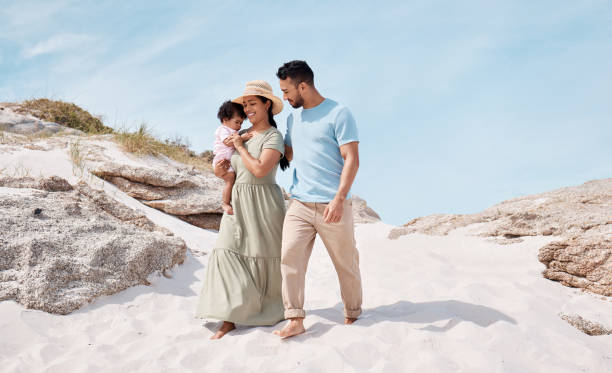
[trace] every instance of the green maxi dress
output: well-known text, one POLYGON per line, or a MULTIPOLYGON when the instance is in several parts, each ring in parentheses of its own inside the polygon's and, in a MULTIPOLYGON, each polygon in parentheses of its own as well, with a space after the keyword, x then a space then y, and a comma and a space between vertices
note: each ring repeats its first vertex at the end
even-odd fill
MULTIPOLYGON (((278 164, 264 177, 258 179, 246 169, 239 154, 235 152, 231 159, 231 164, 236 173, 236 180, 232 190, 233 215, 224 214, 221 220, 217 241, 209 258, 206 276, 196 310, 196 317, 217 319, 244 325, 273 325, 284 319, 281 289, 281 276, 280 265, 282 228, 285 212, 285 206, 282 192, 275 180, 278 164)), ((275 127, 271 128, 254 136, 244 144, 249 153, 258 159, 263 149, 272 148, 284 154, 284 144, 282 135, 275 127)))

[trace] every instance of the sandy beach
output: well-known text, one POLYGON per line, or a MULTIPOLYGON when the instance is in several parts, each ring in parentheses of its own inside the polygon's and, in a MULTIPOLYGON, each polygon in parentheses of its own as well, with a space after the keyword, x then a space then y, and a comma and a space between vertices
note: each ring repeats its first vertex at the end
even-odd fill
MULTIPOLYGON (((246 372, 539 372, 612 372, 612 335, 589 336, 562 320, 561 315, 577 315, 610 326, 612 322, 612 299, 561 285, 542 276, 543 264, 538 261, 538 250, 558 236, 524 236, 522 242, 501 245, 490 239, 469 234, 475 225, 452 230, 446 237, 411 233, 392 240, 387 237, 394 226, 383 223, 357 224, 356 229, 364 291, 364 313, 354 325, 344 326, 338 281, 330 259, 321 241, 317 239, 309 267, 306 284, 306 334, 284 341, 271 333, 283 325, 283 321, 274 327, 239 327, 221 340, 208 340, 220 321, 196 319, 193 313, 217 232, 199 228, 141 203, 109 183, 73 166, 67 146, 48 146, 52 140, 37 140, 35 149, 3 145, 0 166, 6 173, 48 176, 58 175, 73 183, 84 180, 126 205, 144 213, 154 223, 170 230, 188 245, 186 260, 163 274, 158 272, 149 276, 150 285, 134 286, 111 296, 104 296, 70 314, 62 316, 25 308, 12 300, 0 302, 0 364, 3 372, 246 372)), ((135 157, 122 152, 114 142, 83 138, 81 142, 85 150, 89 141, 117 163, 154 167, 158 162, 171 162, 150 157, 135 157)), ((21 189, 0 188, 3 194, 21 189)))
POLYGON ((518 244, 502 246, 456 231, 445 237, 434 237, 415 234, 391 242, 385 237, 390 225, 376 223, 356 227, 364 282, 364 314, 353 326, 342 325, 339 288, 331 262, 321 242, 316 243, 307 278, 307 333, 286 341, 272 335, 273 327, 241 327, 220 341, 207 340, 219 323, 215 320, 200 320, 192 317, 206 267, 206 255, 215 240, 215 232, 200 231, 185 239, 197 243, 188 254, 186 262, 172 270, 168 279, 158 274, 150 276, 151 286, 137 286, 112 296, 104 297, 69 315, 59 316, 24 308, 12 301, 0 302, 2 337, 0 357, 4 372, 148 371, 171 372, 197 371, 310 372, 320 371, 437 372, 497 371, 502 372, 605 372, 612 369, 612 336, 590 337, 563 321, 558 313, 576 313, 612 323, 612 302, 605 298, 564 287, 541 276, 542 265, 534 259, 540 246, 550 239, 532 238, 518 244))

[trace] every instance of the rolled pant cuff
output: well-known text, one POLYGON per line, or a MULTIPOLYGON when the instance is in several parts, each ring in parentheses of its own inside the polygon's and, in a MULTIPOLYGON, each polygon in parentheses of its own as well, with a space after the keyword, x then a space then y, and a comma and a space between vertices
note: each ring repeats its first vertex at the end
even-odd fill
POLYGON ((355 310, 346 310, 345 308, 344 313, 345 317, 348 318, 357 319, 360 314, 361 316, 362 311, 361 309, 355 310))
POLYGON ((284 312, 284 316, 286 319, 295 318, 305 318, 305 311, 302 309, 286 309, 284 312))

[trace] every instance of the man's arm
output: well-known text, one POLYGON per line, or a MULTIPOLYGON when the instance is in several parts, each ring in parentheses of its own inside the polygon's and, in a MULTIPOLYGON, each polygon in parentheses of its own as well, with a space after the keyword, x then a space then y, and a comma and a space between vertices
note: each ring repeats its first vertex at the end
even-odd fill
POLYGON ((325 223, 334 223, 341 220, 343 211, 343 204, 352 185, 356 176, 359 166, 358 142, 351 142, 344 145, 340 146, 340 152, 344 161, 344 165, 341 173, 340 184, 337 192, 334 198, 327 206, 324 212, 323 217, 325 223))

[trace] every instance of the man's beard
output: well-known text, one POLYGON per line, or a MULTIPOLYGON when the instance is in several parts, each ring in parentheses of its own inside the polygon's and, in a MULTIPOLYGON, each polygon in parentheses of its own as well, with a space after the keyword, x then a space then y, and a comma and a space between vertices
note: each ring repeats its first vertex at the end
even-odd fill
POLYGON ((290 103, 293 108, 299 108, 303 106, 304 102, 304 101, 301 95, 297 95, 299 96, 292 102, 294 103, 290 103))

